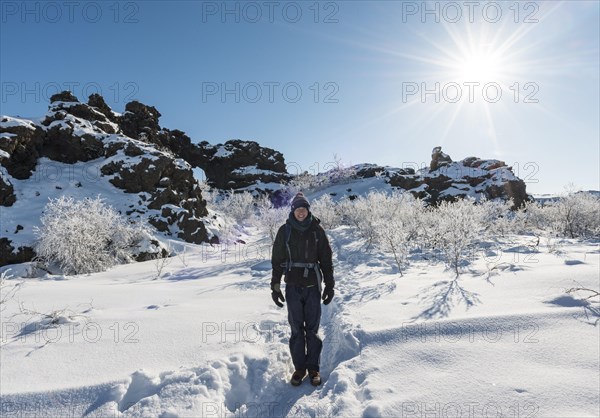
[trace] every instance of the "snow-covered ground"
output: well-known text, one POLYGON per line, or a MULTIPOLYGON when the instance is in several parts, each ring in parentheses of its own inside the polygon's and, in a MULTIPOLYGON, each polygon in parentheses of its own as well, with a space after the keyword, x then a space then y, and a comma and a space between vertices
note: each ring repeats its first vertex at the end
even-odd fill
POLYGON ((25 266, 13 266, 10 286, 23 283, 2 312, 0 385, 2 416, 197 417, 595 417, 600 415, 599 341, 598 304, 582 302, 583 294, 565 294, 565 289, 582 286, 598 290, 600 261, 599 244, 565 240, 533 246, 533 237, 515 237, 493 256, 480 257, 458 279, 440 263, 413 262, 401 277, 391 256, 365 247, 350 227, 339 227, 328 232, 335 256, 336 298, 323 309, 321 330, 324 340, 321 369, 324 383, 316 389, 306 382, 296 389, 287 382, 293 370, 287 344, 289 333, 286 310, 275 307, 270 296, 270 242, 252 227, 245 228, 244 244, 188 246, 185 255, 171 258, 167 266, 154 261, 119 266, 101 274, 23 278, 25 266), (38 314, 55 312, 55 326, 38 314))

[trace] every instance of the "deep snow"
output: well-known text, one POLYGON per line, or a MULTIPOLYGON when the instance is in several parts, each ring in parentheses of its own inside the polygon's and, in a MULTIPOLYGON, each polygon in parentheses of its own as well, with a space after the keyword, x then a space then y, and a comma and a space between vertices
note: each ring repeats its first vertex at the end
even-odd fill
POLYGON ((598 303, 582 302, 581 295, 566 295, 565 289, 578 286, 599 288, 599 244, 562 240, 533 249, 531 237, 515 237, 492 257, 479 257, 458 280, 443 265, 414 261, 401 278, 391 256, 363 246, 348 226, 328 231, 335 256, 336 299, 323 309, 321 332, 325 341, 322 356, 323 385, 315 389, 306 382, 297 389, 286 383, 293 370, 287 346, 289 333, 285 308, 279 309, 270 301, 270 242, 252 227, 245 227, 244 244, 186 246, 185 256, 173 257, 161 272, 157 261, 118 266, 104 273, 19 279, 27 266, 12 266, 11 284, 24 283, 2 313, 0 375, 2 416, 24 416, 293 417, 471 417, 478 416, 529 417, 598 417, 600 404, 598 303), (41 316, 20 314, 18 301, 24 309, 44 313, 62 309, 57 325, 46 327, 41 316))

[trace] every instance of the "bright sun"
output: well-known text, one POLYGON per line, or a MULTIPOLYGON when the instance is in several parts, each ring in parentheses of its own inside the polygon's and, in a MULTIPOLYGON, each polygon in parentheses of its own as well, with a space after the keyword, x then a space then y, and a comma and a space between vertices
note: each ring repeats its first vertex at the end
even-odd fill
POLYGON ((458 73, 457 75, 461 81, 478 82, 486 83, 484 82, 497 81, 501 78, 502 66, 501 61, 497 55, 492 53, 473 53, 463 58, 457 62, 456 69, 458 73))

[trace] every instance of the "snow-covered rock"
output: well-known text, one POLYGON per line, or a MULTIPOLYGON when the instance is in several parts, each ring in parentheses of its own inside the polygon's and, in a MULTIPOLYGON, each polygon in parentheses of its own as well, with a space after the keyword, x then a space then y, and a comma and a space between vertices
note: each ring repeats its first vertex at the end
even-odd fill
POLYGON ((497 199, 508 200, 512 199, 514 207, 519 207, 525 202, 532 198, 526 194, 526 184, 514 174, 511 167, 498 160, 486 160, 475 157, 469 157, 459 161, 454 161, 446 154, 442 152, 441 147, 435 147, 432 152, 432 160, 429 167, 424 167, 416 171, 410 168, 403 169, 370 165, 358 167, 357 176, 365 178, 372 177, 379 173, 386 178, 390 185, 407 191, 431 204, 436 204, 442 201, 454 201, 459 198, 471 197, 478 201, 482 199, 492 200, 497 199))
POLYGON ((256 186, 255 189, 261 189, 257 184, 274 183, 283 183, 291 178, 287 172, 283 156, 280 152, 261 146, 256 142, 236 139, 227 141, 223 144, 212 145, 205 141, 198 143, 192 143, 190 138, 181 131, 161 128, 159 124, 160 112, 154 107, 134 101, 127 104, 124 113, 118 120, 119 125, 125 135, 154 145, 160 149, 167 150, 188 162, 193 167, 200 167, 205 173, 208 184, 219 189, 236 190, 256 186), (249 166, 255 168, 251 172, 247 170, 249 166))
POLYGON ((203 218, 209 213, 190 165, 169 150, 126 136, 118 123, 120 117, 113 113, 98 95, 91 96, 89 101, 100 108, 80 102, 68 91, 53 96, 47 114, 38 120, 33 120, 4 116, 0 117, 0 198, 2 210, 0 265, 26 261, 32 257, 33 231, 48 200, 65 194, 79 198, 100 196, 108 198, 108 203, 132 218, 142 218, 165 234, 194 243, 208 242, 209 238, 203 218))

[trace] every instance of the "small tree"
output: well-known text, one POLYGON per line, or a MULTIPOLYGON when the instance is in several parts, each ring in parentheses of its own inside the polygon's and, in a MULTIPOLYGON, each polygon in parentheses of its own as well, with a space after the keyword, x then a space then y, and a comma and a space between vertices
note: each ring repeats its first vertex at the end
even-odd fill
POLYGON ((436 216, 437 226, 436 231, 439 236, 439 243, 444 251, 447 264, 453 269, 457 278, 459 275, 459 269, 462 263, 468 259, 470 252, 477 240, 483 233, 483 213, 481 206, 473 204, 473 200, 464 198, 454 202, 443 201, 434 211, 436 216))
POLYGON ((77 274, 103 271, 118 263, 131 261, 137 245, 150 234, 143 224, 132 224, 111 207, 105 205, 103 201, 99 198, 76 201, 71 197, 62 197, 52 200, 47 204, 41 219, 41 227, 35 229, 37 240, 33 248, 40 259, 50 263, 57 263, 65 274, 77 274))

